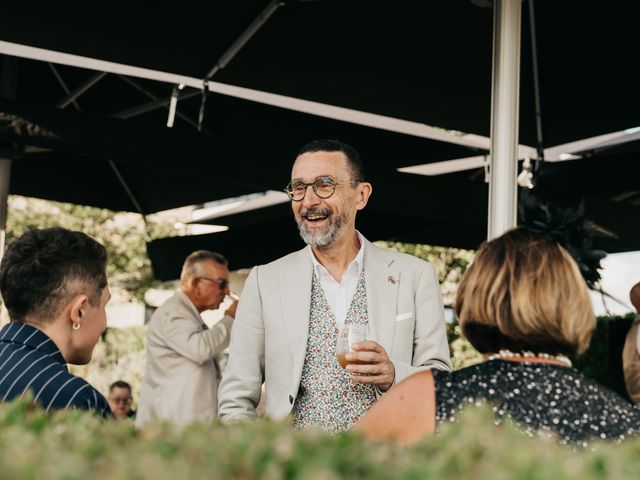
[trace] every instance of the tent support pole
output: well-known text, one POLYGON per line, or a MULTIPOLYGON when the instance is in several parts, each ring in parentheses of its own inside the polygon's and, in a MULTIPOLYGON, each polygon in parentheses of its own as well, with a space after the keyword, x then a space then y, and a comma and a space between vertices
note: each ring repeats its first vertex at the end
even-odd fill
MULTIPOLYGON (((10 190, 11 168, 12 157, 14 156, 14 151, 4 149, 0 151, 0 261, 4 254, 6 235, 6 226, 8 214, 8 198, 10 190)), ((4 56, 0 56, 0 97, 12 99, 16 98, 18 72, 18 65, 17 61, 14 57, 4 56)))
MULTIPOLYGON (((115 118, 123 119, 127 119, 144 114, 145 113, 150 112, 162 107, 169 108, 169 104, 171 100, 171 95, 166 97, 158 98, 147 103, 125 110, 110 115, 115 118)), ((179 96, 179 100, 186 100, 203 94, 200 90, 195 90, 197 91, 187 92, 179 96)), ((123 76, 122 78, 127 78, 123 76)))
POLYGON ((56 105, 57 108, 63 109, 71 103, 75 103, 78 98, 92 87, 105 76, 108 74, 105 72, 97 72, 71 92, 56 105))
POLYGON ((519 86, 521 23, 521 0, 494 0, 494 25, 491 124, 491 153, 488 220, 488 239, 495 238, 516 225, 517 219, 517 156, 519 113, 519 86))
MULTIPOLYGON (((117 118, 126 119, 136 115, 136 112, 148 105, 154 105, 149 111, 157 109, 155 105, 159 100, 163 102, 162 106, 168 109, 171 97, 169 97, 162 99, 156 96, 133 79, 123 75, 118 75, 119 78, 152 100, 149 104, 142 105, 133 109, 118 113, 117 118)), ((189 117, 181 113, 176 111, 176 115, 192 126, 197 128, 197 122, 193 120, 189 117)), ((180 96, 178 100, 183 100, 187 98, 187 94, 190 97, 201 95, 201 91, 195 91, 180 96)))
MULTIPOLYGON (((63 79, 55 65, 51 62, 47 62, 52 72, 56 78, 60 85, 67 95, 70 95, 70 90, 63 79)), ((72 103, 77 111, 81 111, 79 104, 73 99, 71 103, 72 103)))
POLYGON ((11 169, 11 160, 0 153, 0 260, 2 259, 5 247, 6 231, 6 226, 8 214, 8 198, 10 185, 11 169))
POLYGON ((284 3, 284 0, 272 0, 259 15, 243 32, 238 38, 225 52, 218 60, 214 66, 207 72, 205 78, 210 79, 220 70, 224 68, 240 51, 245 45, 255 34, 284 3))
POLYGON ((531 40, 532 67, 533 73, 535 112, 536 134, 537 143, 536 147, 539 160, 544 160, 544 145, 542 125, 542 117, 540 93, 537 42, 535 18, 534 0, 529 0, 529 24, 531 40))
MULTIPOLYGON (((282 0, 272 0, 256 19, 252 22, 209 70, 204 78, 208 80, 212 78, 217 72, 225 67, 240 51, 253 36, 284 3, 282 0)), ((126 119, 149 112, 169 104, 171 97, 159 98, 154 101, 120 112, 114 114, 113 117, 126 119)), ((180 95, 179 100, 183 100, 203 94, 200 90, 194 92, 190 92, 186 94, 180 95)))
POLYGON ((146 218, 145 213, 141 206, 136 197, 121 173, 118 167, 113 161, 109 160, 109 164, 121 185, 122 186, 137 212, 142 215, 145 222, 146 222, 146 218))

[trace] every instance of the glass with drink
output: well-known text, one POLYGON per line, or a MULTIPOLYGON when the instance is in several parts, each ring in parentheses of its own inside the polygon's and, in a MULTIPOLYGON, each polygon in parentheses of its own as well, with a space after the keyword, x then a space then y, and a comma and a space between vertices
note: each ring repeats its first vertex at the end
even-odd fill
POLYGON ((350 363, 357 364, 365 363, 366 362, 354 361, 347 361, 346 356, 352 349, 352 345, 359 342, 365 341, 367 337, 367 325, 345 325, 339 330, 336 347, 336 357, 339 364, 344 368, 350 363))

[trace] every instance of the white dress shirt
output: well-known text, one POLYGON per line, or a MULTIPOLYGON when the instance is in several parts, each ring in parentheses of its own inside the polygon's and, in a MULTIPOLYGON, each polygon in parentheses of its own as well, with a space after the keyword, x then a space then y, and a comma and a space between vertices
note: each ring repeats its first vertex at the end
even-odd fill
POLYGON ((344 324, 348 310, 350 306, 357 287, 358 281, 363 269, 364 251, 364 239, 360 233, 356 231, 360 244, 360 248, 355 258, 342 276, 341 282, 337 282, 324 266, 319 263, 311 249, 309 250, 316 274, 317 274, 323 291, 328 304, 335 317, 338 328, 341 328, 344 324))

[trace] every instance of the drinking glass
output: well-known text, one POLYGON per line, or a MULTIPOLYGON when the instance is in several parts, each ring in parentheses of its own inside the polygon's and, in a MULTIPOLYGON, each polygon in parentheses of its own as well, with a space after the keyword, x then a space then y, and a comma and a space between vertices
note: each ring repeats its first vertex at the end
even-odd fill
POLYGON ((339 331, 336 346, 336 357, 339 364, 344 368, 350 363, 356 364, 365 363, 358 361, 347 361, 346 354, 350 352, 353 344, 367 340, 367 325, 344 325, 339 331))

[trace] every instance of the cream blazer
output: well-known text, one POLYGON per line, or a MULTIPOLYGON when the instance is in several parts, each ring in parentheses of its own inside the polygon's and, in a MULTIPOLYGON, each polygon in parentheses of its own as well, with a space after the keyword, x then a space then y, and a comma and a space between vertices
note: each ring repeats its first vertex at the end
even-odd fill
MULTIPOLYGON (((255 267, 248 277, 239 304, 231 340, 229 361, 222 380, 219 393, 219 415, 226 422, 255 418, 261 394, 261 384, 265 382, 266 400, 265 415, 277 420, 285 418, 291 411, 298 391, 304 362, 308 336, 313 267, 308 246, 305 248, 266 265, 255 267)), ((365 240, 364 266, 369 324, 369 338, 382 345, 394 364, 397 382, 417 371, 432 368, 450 370, 451 366, 444 322, 444 312, 436 272, 431 264, 412 256, 379 248, 365 240)))
POLYGON ((155 311, 149 323, 147 335, 147 364, 141 388, 140 398, 135 423, 139 427, 153 419, 165 420, 180 426, 197 421, 210 421, 217 416, 217 395, 220 373, 216 357, 228 346, 233 317, 226 316, 209 329, 190 300, 182 291, 178 290, 174 295, 155 311))

